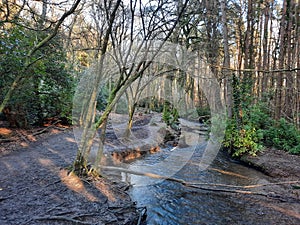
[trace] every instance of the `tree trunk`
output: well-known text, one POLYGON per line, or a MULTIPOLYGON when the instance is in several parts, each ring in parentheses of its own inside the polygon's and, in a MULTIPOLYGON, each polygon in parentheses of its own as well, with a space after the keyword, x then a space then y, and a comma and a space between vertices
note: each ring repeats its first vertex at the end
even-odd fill
MULTIPOLYGON (((262 68, 264 71, 269 70, 269 56, 268 45, 269 31, 268 33, 269 27, 268 29, 269 24, 269 20, 270 16, 269 13, 270 9, 270 5, 269 2, 267 2, 265 3, 264 16, 263 35, 262 46, 263 50, 262 63, 262 68)), ((269 73, 263 72, 262 85, 261 91, 263 92, 268 90, 268 83, 269 73)))
MULTIPOLYGON (((284 68, 285 57, 286 53, 286 29, 287 5, 287 1, 290 1, 288 0, 284 0, 283 3, 283 9, 282 16, 280 24, 279 35, 280 40, 279 41, 279 52, 280 50, 279 57, 279 62, 278 66, 279 70, 284 68)), ((279 119, 281 116, 282 109, 283 105, 284 93, 284 72, 279 72, 276 81, 276 87, 277 85, 276 92, 276 97, 275 102, 276 100, 275 111, 275 119, 279 119)))
POLYGON ((226 87, 226 102, 228 118, 232 118, 232 110, 233 106, 232 93, 232 81, 230 71, 230 60, 229 45, 228 30, 227 23, 226 4, 225 0, 222 0, 221 2, 222 22, 223 27, 224 51, 224 60, 223 65, 224 67, 223 72, 226 78, 225 77, 226 87))

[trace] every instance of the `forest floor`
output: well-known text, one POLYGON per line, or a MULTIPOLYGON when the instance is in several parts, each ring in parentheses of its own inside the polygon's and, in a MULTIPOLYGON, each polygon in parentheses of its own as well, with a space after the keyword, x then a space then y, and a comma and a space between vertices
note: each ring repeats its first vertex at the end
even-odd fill
MULTIPOLYGON (((50 126, 29 131, 0 127, 0 135, 1 139, 0 146, 0 224, 6 225, 13 224, 111 224, 119 225, 124 224, 136 224, 142 214, 131 200, 126 191, 129 187, 120 181, 100 177, 98 180, 80 179, 74 175, 68 173, 67 167, 71 165, 76 155, 77 146, 72 129, 58 125, 50 126)), ((248 156, 243 158, 244 162, 272 177, 278 182, 300 181, 300 156, 291 155, 279 150, 267 149, 255 157, 248 156)), ((269 187, 270 191, 274 188, 282 201, 289 205, 290 199, 299 205, 300 199, 299 182, 290 184, 284 184, 286 188, 269 187)), ((299 209, 292 210, 286 209, 287 213, 291 213, 293 217, 300 219, 300 206, 299 209)))
POLYGON ((134 202, 133 203, 125 190, 129 187, 123 183, 109 179, 100 178, 96 180, 80 179, 76 176, 68 173, 67 167, 71 165, 76 155, 77 146, 71 129, 54 126, 46 129, 44 128, 38 128, 34 130, 28 131, 17 129, 0 128, 1 136, 6 136, 6 140, 0 144, 0 224, 6 225, 25 224, 112 224, 120 225, 123 224, 136 224, 142 214, 138 210, 134 202))
MULTIPOLYGON (((271 148, 266 148, 256 156, 252 156, 248 155, 242 157, 241 160, 242 161, 252 167, 253 167, 269 176, 282 181, 287 180, 296 180, 300 181, 300 155, 294 155, 290 154, 285 151, 271 148)), ((299 186, 300 189, 300 183, 299 186)))

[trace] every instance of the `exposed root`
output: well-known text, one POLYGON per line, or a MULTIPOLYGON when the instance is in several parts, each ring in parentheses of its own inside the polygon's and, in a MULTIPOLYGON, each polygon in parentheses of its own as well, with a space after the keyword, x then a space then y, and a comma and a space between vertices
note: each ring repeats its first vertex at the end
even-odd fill
MULTIPOLYGON (((37 220, 59 220, 68 221, 72 222, 76 224, 81 224, 90 225, 94 224, 94 223, 82 221, 83 220, 76 219, 84 216, 87 216, 87 214, 83 214, 85 215, 66 216, 54 215, 45 216, 41 217, 35 217, 32 219, 37 220)), ((88 216, 90 216, 97 215, 95 214, 91 215, 88 216)))
POLYGON ((99 172, 93 166, 89 165, 85 159, 82 155, 83 154, 79 153, 78 154, 74 163, 69 169, 70 173, 73 173, 77 175, 77 176, 82 178, 87 177, 92 177, 96 178, 101 176, 99 172))

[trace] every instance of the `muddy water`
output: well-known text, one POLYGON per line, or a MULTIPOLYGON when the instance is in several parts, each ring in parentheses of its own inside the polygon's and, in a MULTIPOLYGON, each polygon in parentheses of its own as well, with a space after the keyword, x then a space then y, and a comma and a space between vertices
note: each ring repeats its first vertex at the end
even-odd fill
MULTIPOLYGON (((261 196, 201 190, 184 186, 178 183, 169 181, 159 181, 151 178, 127 174, 123 174, 123 179, 132 184, 130 194, 133 199, 140 207, 147 206, 147 224, 155 224, 159 225, 168 224, 249 224, 300 224, 300 221, 296 218, 287 214, 284 210, 276 210, 278 200, 261 196)), ((186 162, 186 157, 170 157, 169 162, 162 167, 158 162, 166 160, 170 154, 179 151, 179 155, 184 155, 184 153, 178 149, 167 148, 157 154, 149 155, 142 159, 137 160, 129 165, 129 169, 136 171, 152 172, 162 175, 168 175, 173 174, 172 177, 194 183, 224 184, 236 186, 269 183, 269 178, 257 171, 247 167, 229 159, 225 153, 220 152, 206 171, 199 168, 199 163, 206 143, 202 143, 196 149, 192 149, 193 153, 192 157, 186 162), (181 164, 185 164, 181 169, 177 166, 181 164)), ((261 188, 250 191, 258 191, 263 193, 267 190, 261 188)), ((218 187, 204 185, 204 187, 214 188, 218 187)), ((188 149, 185 149, 188 155, 188 149)))

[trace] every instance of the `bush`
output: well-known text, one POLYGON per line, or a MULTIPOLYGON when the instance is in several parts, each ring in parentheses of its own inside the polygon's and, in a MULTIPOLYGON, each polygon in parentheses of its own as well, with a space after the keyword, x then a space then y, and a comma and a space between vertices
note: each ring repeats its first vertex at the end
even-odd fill
POLYGON ((300 132, 296 127, 296 126, 292 124, 287 122, 286 120, 282 118, 277 122, 274 121, 274 124, 269 129, 265 130, 264 134, 265 138, 265 144, 269 146, 273 146, 279 149, 282 149, 291 153, 296 154, 300 154, 300 132))
POLYGON ((262 149, 262 145, 260 143, 263 137, 262 132, 261 130, 257 130, 254 126, 248 124, 241 126, 243 127, 238 128, 236 124, 236 121, 232 120, 230 120, 225 132, 225 137, 223 143, 224 147, 230 148, 229 149, 231 154, 235 157, 239 157, 247 153, 254 156, 262 149))
POLYGON ((247 121, 249 121, 250 124, 257 129, 262 130, 270 129, 268 128, 273 125, 273 120, 271 117, 271 113, 267 106, 263 103, 259 103, 250 107, 249 112, 248 116, 247 121))
POLYGON ((263 103, 259 103, 252 106, 246 111, 243 113, 243 117, 230 120, 227 126, 223 143, 225 147, 228 147, 233 156, 241 156, 247 153, 252 155, 256 155, 258 151, 262 150, 263 145, 268 146, 273 146, 276 148, 281 149, 293 154, 300 154, 300 132, 295 125, 289 123, 283 118, 277 121, 271 118, 271 114, 267 107, 263 103))
POLYGON ((58 35, 54 38, 45 46, 37 51, 34 55, 29 58, 28 53, 38 41, 42 40, 46 37, 47 33, 38 33, 18 27, 12 27, 0 35, 0 87, 1 91, 0 96, 0 101, 3 101, 5 95, 17 77, 21 77, 17 87, 15 89, 7 105, 14 113, 24 116, 17 118, 20 127, 25 127, 31 125, 38 125, 42 124, 45 118, 54 117, 62 117, 65 119, 71 119, 72 99, 75 82, 71 74, 73 71, 67 67, 67 58, 66 54, 63 50, 63 45, 62 38, 58 35), (28 61, 33 63, 25 70, 28 61))
POLYGON ((201 107, 197 107, 196 110, 199 117, 204 116, 206 116, 211 115, 210 108, 208 107, 203 107, 205 108, 201 107))
POLYGON ((173 127, 173 126, 177 125, 179 117, 179 114, 177 109, 173 107, 170 103, 166 102, 165 103, 163 109, 162 118, 165 123, 169 126, 173 127))

